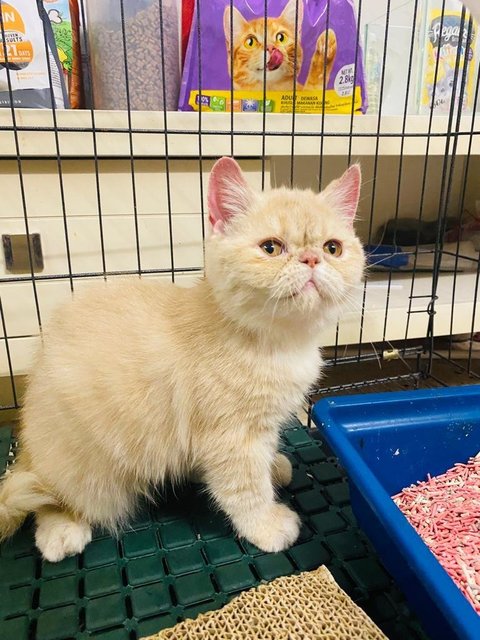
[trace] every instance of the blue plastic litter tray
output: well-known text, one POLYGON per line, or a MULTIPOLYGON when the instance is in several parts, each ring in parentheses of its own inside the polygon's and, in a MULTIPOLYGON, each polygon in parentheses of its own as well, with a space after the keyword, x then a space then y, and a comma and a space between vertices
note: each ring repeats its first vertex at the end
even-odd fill
POLYGON ((352 507, 361 527, 373 543, 386 568, 390 571, 433 640, 480 640, 480 618, 390 497, 406 486, 426 478, 427 473, 436 475, 444 472, 457 462, 463 462, 480 451, 480 385, 442 389, 374 394, 322 400, 313 407, 313 419, 324 437, 338 456, 349 477, 352 507))

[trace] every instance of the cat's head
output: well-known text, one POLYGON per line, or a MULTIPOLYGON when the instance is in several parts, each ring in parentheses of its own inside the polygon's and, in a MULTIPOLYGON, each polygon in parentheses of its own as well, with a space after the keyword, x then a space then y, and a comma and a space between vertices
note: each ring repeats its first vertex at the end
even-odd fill
POLYGON ((359 199, 361 175, 359 165, 353 165, 339 178, 318 195, 309 190, 276 189, 263 193, 253 191, 247 183, 238 164, 232 158, 222 158, 213 167, 209 182, 208 205, 212 232, 206 246, 206 276, 225 315, 238 324, 253 330, 262 330, 274 327, 317 330, 323 322, 335 319, 341 309, 351 298, 354 289, 360 285, 365 262, 362 246, 353 229, 353 223, 359 199))
POLYGON ((248 87, 262 87, 264 80, 264 65, 266 61, 266 73, 267 83, 272 85, 287 80, 291 80, 293 89, 293 80, 295 68, 299 71, 301 66, 302 58, 302 50, 300 44, 300 33, 303 17, 303 0, 289 0, 280 16, 276 18, 268 17, 266 23, 266 41, 265 37, 265 22, 264 17, 248 21, 244 18, 238 9, 234 7, 227 6, 224 13, 224 29, 230 66, 230 52, 233 48, 233 68, 231 72, 237 88, 248 87), (295 47, 297 51, 297 58, 295 63, 295 47), (294 34, 297 25, 297 38, 294 34), (298 14, 296 18, 297 6, 298 14))

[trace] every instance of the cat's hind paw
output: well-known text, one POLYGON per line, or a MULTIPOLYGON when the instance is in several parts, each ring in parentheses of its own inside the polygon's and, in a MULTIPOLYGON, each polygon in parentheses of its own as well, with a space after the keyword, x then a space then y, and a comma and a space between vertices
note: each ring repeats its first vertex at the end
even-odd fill
POLYGON ((35 536, 36 545, 45 560, 52 562, 58 562, 69 556, 81 553, 92 538, 91 527, 86 523, 70 520, 70 521, 54 523, 50 525, 46 523, 38 526, 35 536))
POLYGON ((292 465, 290 461, 287 456, 281 453, 277 453, 273 464, 272 475, 273 483, 281 486, 285 487, 289 485, 292 479, 292 465))

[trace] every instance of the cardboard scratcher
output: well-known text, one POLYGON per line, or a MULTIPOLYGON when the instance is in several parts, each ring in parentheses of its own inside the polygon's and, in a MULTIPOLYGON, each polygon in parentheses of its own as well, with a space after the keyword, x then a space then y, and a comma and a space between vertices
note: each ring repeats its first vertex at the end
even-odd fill
POLYGON ((157 635, 151 636, 147 640, 205 640, 215 638, 215 640, 254 639, 272 640, 308 638, 322 640, 388 640, 374 623, 350 598, 337 584, 328 569, 323 566, 316 570, 280 578, 244 592, 221 609, 201 614, 194 620, 188 619, 171 628, 162 630, 157 635))

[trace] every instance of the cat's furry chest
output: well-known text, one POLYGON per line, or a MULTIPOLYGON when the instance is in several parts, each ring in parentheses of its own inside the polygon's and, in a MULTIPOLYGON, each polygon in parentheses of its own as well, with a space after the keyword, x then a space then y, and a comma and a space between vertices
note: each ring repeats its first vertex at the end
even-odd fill
POLYGON ((218 365, 214 374, 217 380, 217 388, 226 405, 233 408, 236 416, 246 415, 257 425, 262 425, 267 428, 277 427, 301 406, 305 396, 319 375, 322 363, 319 349, 312 345, 288 349, 282 347, 266 349, 256 348, 251 345, 243 349, 235 349, 232 344, 224 350, 224 358, 218 365))
POLYGON ((309 386, 313 383, 319 372, 321 360, 319 350, 309 345, 308 347, 286 351, 280 349, 269 354, 260 352, 256 354, 256 371, 253 372, 253 377, 273 383, 283 383, 286 387, 290 386, 296 388, 304 388, 309 386))

